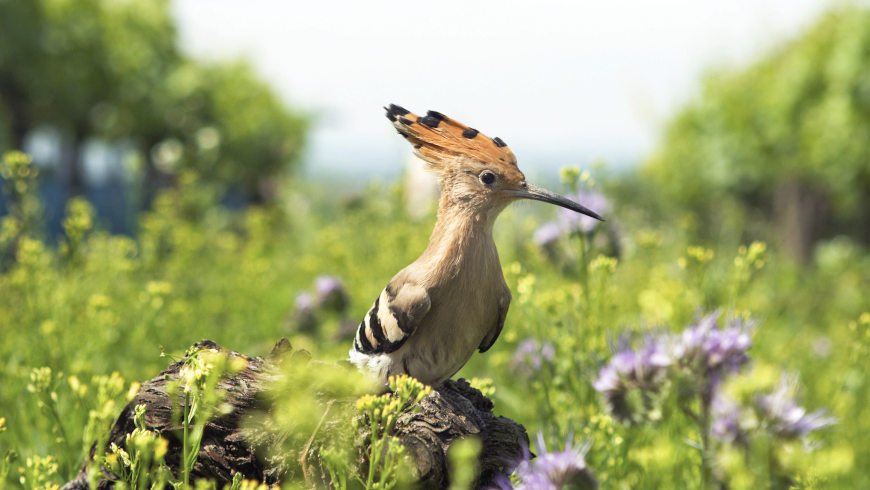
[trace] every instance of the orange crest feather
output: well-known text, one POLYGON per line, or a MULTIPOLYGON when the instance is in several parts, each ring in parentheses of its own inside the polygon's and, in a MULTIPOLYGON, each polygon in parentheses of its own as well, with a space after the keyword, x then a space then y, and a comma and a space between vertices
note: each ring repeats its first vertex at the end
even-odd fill
POLYGON ((467 156, 486 163, 501 164, 516 166, 516 158, 508 146, 499 138, 490 138, 476 130, 435 111, 428 111, 426 116, 418 116, 399 106, 392 104, 386 109, 386 115, 400 134, 412 144, 417 155, 437 169, 443 169, 462 156, 467 156))

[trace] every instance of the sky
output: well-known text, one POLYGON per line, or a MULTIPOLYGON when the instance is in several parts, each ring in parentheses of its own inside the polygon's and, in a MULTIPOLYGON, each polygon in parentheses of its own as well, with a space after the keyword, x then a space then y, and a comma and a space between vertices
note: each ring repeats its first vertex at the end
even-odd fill
POLYGON ((743 66, 807 28, 819 14, 836 3, 826 0, 732 0, 721 2, 692 0, 534 1, 476 0, 431 2, 250 0, 243 3, 236 0, 174 0, 173 11, 178 20, 182 45, 192 55, 210 60, 246 56, 289 105, 313 115, 315 123, 306 158, 306 172, 313 177, 335 175, 347 179, 398 175, 411 150, 385 120, 382 107, 393 102, 418 113, 434 109, 509 143, 526 175, 552 174, 561 165, 589 166, 598 160, 613 168, 636 164, 654 149, 664 125, 679 107, 696 94, 702 74, 713 68, 743 66))

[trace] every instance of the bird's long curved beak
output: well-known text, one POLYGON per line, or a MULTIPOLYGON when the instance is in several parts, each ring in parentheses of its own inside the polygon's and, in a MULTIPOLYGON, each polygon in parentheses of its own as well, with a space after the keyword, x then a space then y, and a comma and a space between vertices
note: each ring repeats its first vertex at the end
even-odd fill
POLYGON ((553 204, 591 217, 601 221, 605 221, 602 217, 593 211, 571 200, 540 187, 531 184, 527 184, 524 188, 515 190, 511 193, 514 197, 518 198, 536 200, 553 204))

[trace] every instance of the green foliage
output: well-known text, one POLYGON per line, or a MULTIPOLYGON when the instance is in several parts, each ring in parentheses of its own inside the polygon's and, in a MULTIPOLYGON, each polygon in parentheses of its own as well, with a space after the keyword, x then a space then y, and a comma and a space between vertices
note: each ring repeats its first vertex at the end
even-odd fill
POLYGON ((32 164, 32 159, 24 153, 13 151, 4 153, 0 162, 0 176, 4 181, 2 191, 8 202, 9 216, 0 218, 0 250, 5 251, 9 246, 14 244, 21 235, 33 235, 38 228, 41 210, 41 205, 37 196, 37 179, 38 171, 32 164))
MULTIPOLYGON (((224 402, 225 396, 224 390, 218 387, 218 382, 226 375, 237 373, 246 367, 246 359, 239 357, 231 358, 225 353, 216 350, 191 347, 186 352, 177 379, 167 385, 167 393, 180 395, 183 401, 176 411, 182 430, 181 478, 177 485, 187 489, 190 485, 190 475, 197 460, 206 423, 213 418, 228 414, 231 407, 224 402)), ((162 457, 166 447, 154 446, 159 443, 145 431, 132 441, 140 446, 139 452, 153 452, 157 458, 162 457)), ((157 489, 163 487, 155 483, 157 489)), ((140 428, 144 431, 144 422, 140 428)), ((144 406, 141 411, 144 417, 144 406)))
POLYGON ((724 224, 736 230, 748 226, 756 236, 764 236, 765 221, 785 221, 789 186, 798 186, 799 198, 813 207, 802 212, 802 219, 812 224, 820 218, 828 233, 839 232, 855 235, 855 225, 866 226, 870 180, 870 150, 866 144, 870 134, 870 10, 852 5, 829 12, 803 35, 745 69, 714 71, 704 79, 700 95, 677 115, 666 130, 663 143, 646 167, 643 183, 667 209, 696 213, 708 233, 724 224))
MULTIPOLYGON (((110 446, 110 455, 95 459, 119 477, 116 486, 139 490, 151 488, 156 489, 164 488, 167 483, 172 480, 172 475, 164 464, 164 459, 168 446, 168 441, 155 432, 147 429, 144 421, 145 405, 136 405, 135 410, 135 429, 125 437, 124 447, 119 447, 113 442, 110 446)), ((93 465, 95 470, 101 465, 93 465)))
POLYGON ((148 100, 154 87, 159 85, 169 66, 178 59, 175 31, 166 0, 151 0, 144 2, 110 2, 102 0, 50 0, 26 2, 12 0, 0 3, 3 43, 18 47, 0 54, 0 96, 14 124, 24 124, 24 130, 30 129, 41 123, 49 123, 82 136, 94 132, 106 134, 127 134, 141 116, 149 121, 148 100))
MULTIPOLYGON (((417 411, 419 402, 432 392, 431 387, 425 386, 415 379, 404 375, 389 377, 390 393, 378 396, 366 395, 357 400, 355 407, 363 415, 363 422, 368 424, 367 431, 369 435, 367 455, 368 469, 364 485, 368 489, 388 489, 393 488, 405 479, 406 485, 408 475, 402 473, 403 467, 402 462, 406 455, 404 446, 392 435, 401 414, 407 411, 417 411)), ((354 427, 359 422, 354 419, 354 427)))
MULTIPOLYGON (((179 188, 162 193, 142 220, 136 240, 107 233, 88 224, 88 207, 82 202, 69 205, 68 235, 56 251, 31 233, 21 233, 13 256, 0 271, 0 318, 4 319, 0 348, 0 414, 7 430, 0 432, 0 458, 16 452, 20 457, 0 465, 7 485, 44 486, 70 480, 95 441, 99 448, 130 390, 129 380, 148 380, 166 366, 160 348, 178 358, 192 342, 206 337, 234 350, 264 355, 280 335, 290 336, 295 349, 307 349, 323 361, 345 359, 352 340, 338 337, 345 322, 357 323, 388 279, 425 249, 432 219, 415 222, 404 215, 400 191, 375 185, 351 199, 336 199, 334 190, 287 186, 280 206, 232 212, 215 206, 212 186, 185 175, 179 188), (319 316, 312 331, 298 332, 291 321, 296 293, 309 290, 321 273, 341 277, 351 300, 347 313, 319 316)), ((800 486, 870 487, 870 404, 870 379, 864 366, 870 347, 870 303, 864 293, 870 270, 870 255, 847 237, 821 243, 808 268, 796 268, 776 250, 722 232, 716 244, 699 240, 693 221, 674 218, 663 227, 646 221, 644 208, 625 203, 607 216, 608 222, 588 237, 562 236, 559 247, 586 260, 570 267, 530 241, 533 231, 544 219, 523 210, 549 211, 541 207, 508 208, 495 230, 506 278, 514 296, 504 333, 489 353, 474 356, 459 376, 485 378, 474 384, 491 391, 497 412, 548 436, 547 447, 564 447, 570 435, 591 445, 584 459, 604 488, 699 488, 700 460, 698 431, 687 417, 675 413, 648 426, 629 427, 612 418, 592 385, 603 362, 611 356, 619 335, 627 329, 639 334, 686 326, 699 311, 722 310, 761 319, 750 350, 756 373, 800 373, 802 406, 827 409, 841 424, 819 434, 817 448, 807 455, 800 446, 778 445, 773 449, 800 486), (621 255, 614 257, 598 241, 612 223, 619 223, 621 255), (526 340, 554 351, 536 359, 515 357, 526 340)), ((306 374, 306 359, 287 358, 287 378, 275 389, 274 425, 290 435, 275 448, 294 465, 289 481, 302 486, 320 461, 340 488, 360 487, 352 442, 338 426, 352 420, 355 399, 376 390, 344 367, 330 374, 318 363, 316 376, 306 374)), ((758 484, 765 469, 745 466, 742 453, 725 450, 717 458, 736 488, 758 484)), ((147 466, 158 467, 156 440, 144 439, 142 447, 156 451, 147 466)), ((748 391, 760 381, 742 377, 734 382, 748 391)), ((195 436, 201 404, 187 430, 195 436)), ((5 218, 18 230, 18 218, 5 218)))
POLYGON ((53 489, 58 487, 50 483, 57 477, 58 465, 52 456, 41 457, 39 456, 27 457, 23 467, 19 468, 20 477, 19 482, 22 488, 30 490, 53 489))
POLYGON ((80 148, 89 137, 132 144, 133 148, 123 164, 149 189, 173 181, 176 174, 184 169, 194 169, 213 183, 226 187, 237 184, 252 199, 272 199, 275 188, 271 180, 296 166, 303 147, 308 118, 289 109, 245 61, 205 63, 185 57, 179 48, 169 0, 118 1, 108 0, 0 0, 0 45, 16 47, 0 51, 0 149, 20 149, 27 134, 40 126, 58 129, 65 139, 65 153, 61 160, 75 193, 82 184, 80 148))
POLYGON ((480 440, 474 437, 470 437, 453 443, 450 448, 448 454, 451 467, 450 479, 451 481, 450 490, 462 490, 472 488, 478 473, 477 462, 482 446, 480 440))
POLYGON ((308 124, 306 119, 285 109, 282 102, 270 87, 263 83, 246 62, 240 60, 224 64, 209 64, 187 61, 174 66, 160 90, 165 91, 167 107, 163 108, 159 139, 155 138, 156 165, 160 171, 173 174, 185 168, 216 182, 239 185, 252 196, 273 197, 274 189, 259 188, 268 184, 267 180, 278 176, 297 162, 302 150, 308 124))
POLYGON ((432 390, 407 376, 391 379, 391 393, 376 396, 369 394, 382 388, 350 366, 312 362, 302 350, 283 357, 279 376, 269 390, 274 408, 269 414, 255 421, 249 428, 260 434, 273 432, 281 435, 269 450, 271 461, 280 461, 287 471, 281 478, 287 486, 312 488, 323 485, 321 470, 328 474, 328 484, 337 489, 359 488, 381 489, 407 486, 409 473, 404 448, 392 435, 400 414, 418 409, 417 403, 432 390), (364 454, 365 464, 361 465, 359 457, 364 454))
MULTIPOLYGON (((92 446, 94 450, 94 461, 101 462, 111 465, 111 462, 106 460, 106 455, 105 451, 109 436, 109 431, 117 416, 118 411, 124 407, 118 401, 123 400, 129 402, 134 397, 140 386, 139 382, 134 382, 126 389, 124 381, 116 371, 109 376, 93 376, 90 385, 82 383, 77 376, 69 376, 68 383, 71 391, 81 400, 86 400, 91 403, 91 407, 87 412, 87 421, 82 434, 82 454, 89 454, 92 446), (126 399, 121 398, 126 394, 126 399)), ((103 477, 99 465, 93 464, 88 467, 88 478, 91 488, 96 487, 97 481, 103 477)), ((141 417, 136 420, 140 425, 140 429, 145 430, 141 417)), ((142 410, 137 407, 137 414, 142 410)))

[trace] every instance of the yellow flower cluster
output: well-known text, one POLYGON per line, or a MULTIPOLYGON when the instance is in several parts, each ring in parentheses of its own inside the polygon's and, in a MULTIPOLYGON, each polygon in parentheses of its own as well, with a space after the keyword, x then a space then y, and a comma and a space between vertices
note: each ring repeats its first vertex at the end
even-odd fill
POLYGON ((27 386, 27 390, 30 392, 43 392, 48 390, 52 383, 53 378, 51 367, 41 367, 39 368, 34 368, 29 376, 31 381, 27 386))
POLYGON ((181 382, 184 393, 189 393, 194 385, 199 384, 211 373, 215 366, 214 362, 215 358, 207 353, 220 355, 219 351, 215 350, 199 351, 187 359, 179 371, 179 379, 181 382))
POLYGON ((590 262, 589 267, 590 271, 595 271, 600 270, 604 271, 608 273, 613 273, 618 265, 618 259, 601 254, 599 254, 590 262))
POLYGON ((740 246, 738 250, 738 254, 734 261, 735 266, 739 268, 746 266, 750 266, 756 269, 761 269, 767 260, 765 255, 767 248, 766 243, 758 241, 754 241, 748 247, 744 246, 740 246))
POLYGON ((678 260, 678 265, 685 270, 689 263, 689 259, 692 259, 694 263, 702 265, 711 261, 714 257, 714 250, 699 246, 688 246, 686 252, 688 259, 686 257, 680 257, 678 260))
POLYGON ((5 152, 0 162, 0 175, 6 180, 14 183, 15 191, 20 194, 24 194, 28 191, 28 187, 36 178, 38 171, 32 164, 32 159, 27 154, 17 151, 5 152))

